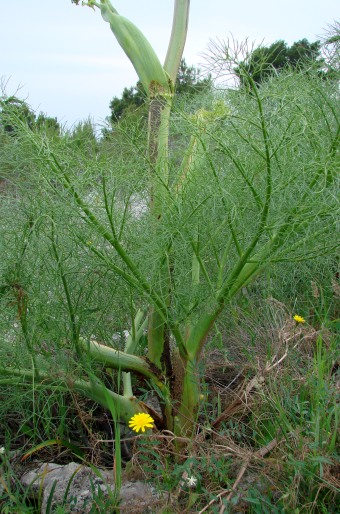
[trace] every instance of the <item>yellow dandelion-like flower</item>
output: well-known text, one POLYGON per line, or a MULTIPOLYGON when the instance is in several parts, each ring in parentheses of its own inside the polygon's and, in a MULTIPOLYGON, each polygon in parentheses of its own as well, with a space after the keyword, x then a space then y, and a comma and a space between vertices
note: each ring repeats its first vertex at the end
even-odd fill
POLYGON ((130 420, 129 423, 129 427, 133 430, 138 433, 140 430, 144 433, 146 428, 153 428, 154 419, 148 414, 146 413, 137 413, 139 414, 135 414, 130 420))
POLYGON ((305 323, 305 319, 302 317, 298 315, 294 315, 293 319, 298 323, 305 323))

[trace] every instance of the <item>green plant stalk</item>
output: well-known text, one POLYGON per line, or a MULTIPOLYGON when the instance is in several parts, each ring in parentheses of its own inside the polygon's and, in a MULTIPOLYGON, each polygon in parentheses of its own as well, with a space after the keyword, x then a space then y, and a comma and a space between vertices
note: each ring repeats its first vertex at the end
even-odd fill
POLYGON ((181 191, 184 187, 188 180, 188 179, 193 171, 193 163, 196 162, 197 149, 199 142, 197 136, 192 135, 190 141, 183 158, 179 169, 177 181, 175 186, 173 186, 176 195, 178 196, 181 191))
POLYGON ((150 166, 150 207, 156 219, 160 219, 162 215, 163 203, 168 193, 168 175, 169 131, 170 117, 173 95, 165 97, 159 97, 155 98, 150 101, 148 122, 148 154, 150 166))
POLYGON ((132 381, 131 376, 131 372, 124 372, 123 375, 123 395, 126 397, 131 397, 133 396, 132 381))
POLYGON ((199 401, 200 391, 200 378, 196 359, 192 359, 186 361, 186 366, 184 373, 182 396, 180 402, 180 406, 176 415, 177 419, 177 423, 175 424, 174 429, 176 435, 185 435, 189 437, 194 436, 194 431, 199 401))
POLYGON ((93 377, 88 381, 81 379, 75 379, 62 375, 54 376, 49 373, 40 372, 39 377, 34 374, 34 371, 26 369, 8 368, 0 370, 0 375, 10 376, 6 379, 0 379, 0 384, 5 385, 14 385, 18 387, 31 387, 34 380, 34 387, 45 388, 52 389, 56 391, 72 391, 80 394, 92 400, 101 405, 106 409, 110 410, 110 404, 107 399, 108 394, 120 415, 121 419, 127 423, 132 416, 140 412, 145 412, 144 404, 138 402, 135 397, 127 397, 114 392, 106 388, 103 392, 103 384, 93 377))
MULTIPOLYGON (((143 321, 144 314, 140 309, 136 315, 132 325, 132 332, 127 338, 124 350, 126 354, 134 354, 144 330, 146 329, 148 320, 147 318, 143 321)), ((133 393, 131 379, 131 372, 122 372, 123 382, 123 394, 128 397, 133 396, 133 393)))
POLYGON ((36 361, 36 357, 34 353, 34 349, 33 345, 30 341, 27 319, 28 307, 28 298, 25 292, 20 296, 18 294, 17 304, 18 302, 18 316, 23 336, 25 344, 32 360, 32 363, 36 374, 39 375, 39 368, 36 361))
MULTIPOLYGON (((190 437, 193 435, 194 425, 196 419, 199 402, 200 388, 200 379, 197 369, 197 364, 196 357, 188 352, 185 358, 177 356, 177 363, 174 362, 175 366, 174 392, 176 396, 174 399, 177 406, 173 429, 175 434, 179 436, 184 434, 190 437), (184 371, 179 374, 179 367, 184 371), (182 392, 178 396, 178 391, 182 392)), ((181 166, 178 173, 178 177, 173 187, 175 196, 179 196, 190 178, 203 163, 205 152, 201 142, 201 137, 197 134, 191 137, 188 148, 183 158, 181 166)), ((193 251, 192 256, 191 281, 192 287, 198 286, 200 282, 200 275, 201 271, 211 288, 213 287, 206 269, 200 255, 200 251, 199 228, 198 227, 194 238, 190 243, 193 251)), ((205 113, 199 113, 196 115, 197 127, 197 132, 205 131, 206 127, 205 113)), ((190 324, 186 329, 187 333, 190 333, 191 329, 190 324)), ((188 343, 186 344, 187 351, 189 349, 188 343)), ((192 304, 189 308, 193 308, 192 304)))
MULTIPOLYGON (((170 351, 165 325, 157 314, 157 312, 153 312, 149 329, 149 356, 156 356, 158 365, 165 362, 165 372, 167 376, 174 376, 171 382, 172 386, 172 398, 176 405, 176 423, 169 428, 178 434, 191 432, 196 419, 199 400, 199 379, 196 373, 192 373, 195 368, 196 358, 195 352, 190 353, 190 348, 187 341, 185 347, 185 351, 179 356, 170 351)), ((197 126, 197 134, 191 138, 189 145, 178 173, 178 178, 173 186, 174 194, 178 196, 190 177, 203 162, 207 149, 202 143, 200 133, 205 132, 207 125, 216 122, 218 111, 210 112, 202 110, 196 114, 195 119, 197 126)), ((199 285, 201 270, 212 290, 214 289, 205 266, 200 256, 198 234, 195 240, 190 242, 193 249, 192 268, 192 285, 199 285)), ((157 220, 161 219, 163 207, 166 203, 167 190, 164 186, 167 182, 167 170, 165 167, 160 181, 156 184, 158 196, 161 200, 157 205, 155 201, 151 205, 154 216, 157 220), (161 193, 166 194, 163 198, 161 193)), ((171 263, 160 274, 160 283, 169 285, 169 298, 163 297, 165 302, 171 302, 171 263)), ((156 170, 161 169, 162 161, 162 153, 156 163, 156 170)), ((161 132, 162 138, 166 134, 168 141, 168 129, 161 132)), ((170 262, 172 256, 170 252, 168 258, 170 262)), ((190 333, 190 327, 187 327, 187 332, 190 333)))
MULTIPOLYGON (((163 210, 166 203, 168 187, 168 160, 169 126, 174 86, 186 39, 189 10, 189 0, 176 0, 175 4, 172 31, 164 67, 169 75, 171 84, 171 94, 160 94, 150 102, 148 124, 148 151, 150 166, 150 210, 156 222, 162 219, 163 210)), ((148 355, 151 361, 168 375, 173 374, 170 351, 170 339, 168 329, 168 319, 165 320, 157 306, 151 306, 149 314, 148 347, 148 355)), ((157 295, 161 296, 164 305, 169 306, 171 301, 171 255, 167 255, 161 259, 158 280, 156 287, 157 295)), ((157 223, 154 231, 158 231, 157 223)))
MULTIPOLYGON (((199 285, 200 281, 200 267, 204 265, 201 261, 198 248, 199 246, 199 238, 197 233, 196 240, 197 241, 192 241, 193 254, 192 259, 192 277, 191 282, 193 287, 199 285)), ((208 275, 206 278, 209 279, 208 275)))
MULTIPOLYGON (((169 353, 170 349, 169 332, 168 326, 161 314, 161 312, 155 306, 150 306, 148 317, 149 321, 148 332, 148 357, 155 366, 164 373, 170 372, 170 358, 169 353)), ((159 287, 156 295, 164 295, 163 300, 169 302, 170 300, 170 272, 165 262, 162 266, 158 273, 159 287), (168 291, 164 292, 164 288, 168 288, 168 291)))
POLYGON ((122 395, 116 393, 106 388, 104 395, 102 384, 93 380, 89 382, 81 380, 76 380, 73 385, 73 390, 93 400, 107 409, 110 410, 110 405, 107 400, 107 396, 108 394, 119 411, 121 419, 127 423, 131 418, 131 417, 137 413, 145 411, 142 405, 133 397, 128 398, 122 395))
POLYGON ((145 377, 153 380, 158 383, 162 379, 157 369, 152 369, 151 364, 148 364, 146 360, 140 357, 116 350, 110 347, 98 343, 94 341, 86 341, 80 338, 79 343, 81 348, 83 348, 94 361, 103 363, 108 368, 120 369, 123 371, 131 371, 140 374, 145 377))
POLYGON ((178 72, 184 49, 188 27, 190 3, 190 0, 176 0, 175 2, 172 27, 172 30, 168 47, 167 53, 164 64, 164 69, 168 74, 173 84, 175 84, 178 72))

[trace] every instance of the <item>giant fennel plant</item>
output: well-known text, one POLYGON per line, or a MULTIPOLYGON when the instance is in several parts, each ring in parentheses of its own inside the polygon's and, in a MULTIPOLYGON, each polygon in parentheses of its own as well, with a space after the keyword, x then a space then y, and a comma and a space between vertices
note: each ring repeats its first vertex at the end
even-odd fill
POLYGON ((82 158, 67 137, 53 142, 21 123, 21 135, 7 144, 8 152, 21 156, 19 177, 28 173, 35 190, 30 189, 25 201, 16 198, 6 200, 16 216, 8 223, 20 224, 21 241, 11 255, 16 255, 17 263, 30 262, 27 287, 21 286, 14 272, 4 283, 3 291, 12 291, 21 329, 20 344, 24 343, 31 358, 29 366, 3 360, 1 384, 55 388, 74 391, 94 400, 105 407, 114 405, 121 419, 133 426, 138 426, 138 415, 144 413, 150 428, 150 415, 157 428, 190 437, 194 432, 201 400, 201 361, 203 349, 218 320, 236 296, 275 262, 306 260, 332 251, 336 202, 334 191, 340 132, 339 115, 336 105, 336 89, 311 74, 289 72, 258 87, 246 75, 250 88, 202 98, 200 106, 172 111, 175 82, 186 39, 190 0, 175 0, 172 32, 165 61, 163 66, 148 41, 137 27, 118 13, 108 0, 90 1, 85 4, 99 10, 134 67, 146 93, 149 106, 147 140, 127 128, 126 135, 131 150, 118 149, 112 142, 112 160, 107 160, 96 151, 82 158), (116 293, 112 316, 131 320, 123 348, 120 341, 115 348, 101 325, 109 322, 99 311, 95 327, 103 337, 91 337, 91 298, 108 293, 101 305, 106 313, 112 288, 116 293), (51 313, 38 323, 33 321, 35 310, 49 308, 32 299, 40 277, 58 276, 58 285, 45 286, 45 291, 60 297, 67 314, 62 324, 55 323, 51 313), (140 380, 136 382, 134 376, 141 378, 158 397, 160 410, 138 395, 140 380), (118 389, 103 379, 103 370, 116 370, 123 375, 118 389), (47 348, 43 338, 53 330, 54 349, 47 348), (131 207, 136 196, 143 205, 135 217, 131 207), (81 284, 72 280, 80 274, 80 267, 83 271, 81 284), (39 256, 34 245, 40 245, 39 256))

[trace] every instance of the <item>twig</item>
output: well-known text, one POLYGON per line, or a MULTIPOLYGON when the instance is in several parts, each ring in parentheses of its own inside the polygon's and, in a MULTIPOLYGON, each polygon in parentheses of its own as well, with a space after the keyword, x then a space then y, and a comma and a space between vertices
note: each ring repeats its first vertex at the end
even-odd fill
POLYGON ((227 489, 218 494, 216 498, 212 499, 202 510, 198 512, 198 514, 202 514, 204 512, 214 503, 219 499, 223 497, 225 495, 229 493, 230 491, 231 490, 227 489))
POLYGON ((253 389, 262 385, 264 381, 264 377, 260 374, 252 378, 248 384, 249 385, 245 385, 245 381, 242 385, 241 390, 238 396, 222 413, 212 424, 212 427, 216 429, 219 427, 221 423, 227 419, 238 410, 240 406, 247 402, 247 398, 250 393, 253 389))
MULTIPOLYGON (((231 498, 236 489, 240 482, 250 462, 251 458, 251 455, 243 464, 237 477, 227 498, 227 501, 230 501, 231 498)), ((224 507, 223 510, 221 508, 220 514, 222 514, 224 510, 224 507)))
POLYGON ((253 454, 254 457, 258 457, 262 458, 275 448, 277 446, 278 442, 276 438, 275 438, 271 441, 265 446, 261 448, 253 454))
MULTIPOLYGON (((277 358, 277 354, 270 360, 272 361, 267 362, 266 366, 263 373, 267 373, 276 367, 284 360, 285 360, 289 353, 288 342, 289 341, 295 338, 297 334, 294 334, 294 335, 290 337, 285 339, 286 344, 286 348, 285 352, 278 361, 274 362, 277 358)), ((310 337, 309 333, 298 340, 290 350, 294 350, 297 346, 301 344, 301 342, 310 337)), ((297 335, 301 335, 301 330, 297 335)), ((319 333, 315 331, 315 334, 319 333)))
MULTIPOLYGON (((227 497, 227 501, 229 501, 236 490, 243 477, 252 458, 256 457, 258 458, 262 458, 266 455, 273 449, 274 449, 278 442, 276 438, 275 438, 265 446, 261 448, 257 451, 248 456, 246 460, 243 464, 235 481, 230 492, 227 497)), ((225 510, 226 506, 222 504, 219 514, 223 514, 225 510)))

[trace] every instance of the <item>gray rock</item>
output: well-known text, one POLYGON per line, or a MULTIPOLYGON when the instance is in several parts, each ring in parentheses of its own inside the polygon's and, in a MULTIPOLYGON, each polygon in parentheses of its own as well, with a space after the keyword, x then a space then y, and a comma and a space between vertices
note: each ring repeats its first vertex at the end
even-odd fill
MULTIPOLYGON (((114 512, 114 488, 113 473, 106 470, 98 469, 97 473, 89 467, 73 462, 67 465, 60 465, 52 463, 39 465, 37 468, 26 473, 20 479, 25 488, 29 488, 31 498, 38 498, 40 494, 42 499, 41 514, 52 513, 57 511, 58 506, 64 506, 62 513, 88 514, 92 512, 107 514, 105 513, 114 512)), ((149 485, 139 481, 129 481, 122 484, 119 496, 119 513, 136 513, 155 512, 156 506, 160 499, 159 495, 156 490, 149 485)))

